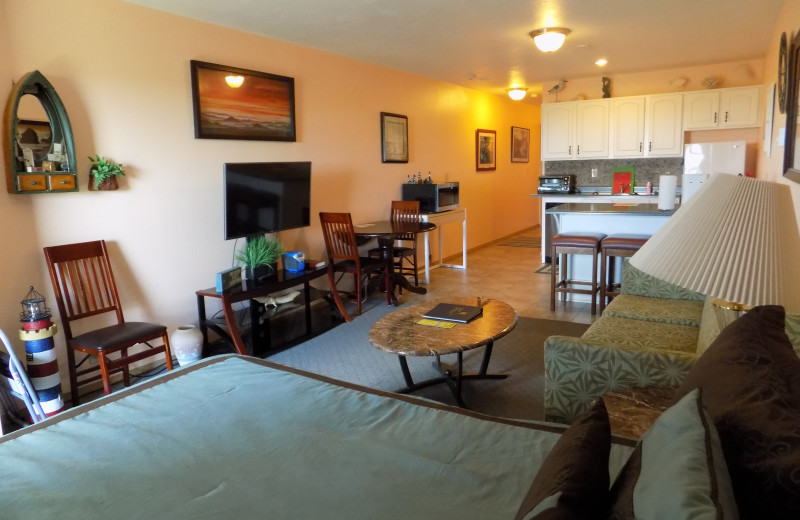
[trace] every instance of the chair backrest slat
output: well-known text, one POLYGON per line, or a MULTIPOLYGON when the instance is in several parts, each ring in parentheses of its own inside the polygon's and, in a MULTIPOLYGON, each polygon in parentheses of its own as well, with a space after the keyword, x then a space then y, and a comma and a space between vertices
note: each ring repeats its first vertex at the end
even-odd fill
MULTIPOLYGON (((391 206, 391 214, 390 218, 392 222, 420 222, 420 205, 419 201, 392 201, 391 206)), ((405 240, 416 241, 416 234, 409 234, 397 237, 397 240, 405 240)))
POLYGON ((63 326, 68 337, 71 336, 69 322, 108 312, 115 312, 118 323, 124 321, 104 240, 84 243, 49 247, 44 248, 46 258, 63 326))
POLYGON ((326 249, 329 259, 331 262, 335 259, 343 259, 358 260, 359 256, 351 216, 349 213, 338 213, 320 212, 320 217, 326 249))

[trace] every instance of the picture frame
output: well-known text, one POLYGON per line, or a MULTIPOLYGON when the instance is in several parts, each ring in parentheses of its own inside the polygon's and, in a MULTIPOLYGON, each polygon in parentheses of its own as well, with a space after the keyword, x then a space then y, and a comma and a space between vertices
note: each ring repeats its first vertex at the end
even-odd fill
POLYGON ((526 128, 511 126, 511 163, 529 163, 530 143, 530 130, 526 128))
POLYGON ((408 137, 408 118, 404 115, 385 112, 380 112, 381 124, 381 150, 383 163, 409 163, 408 137))
POLYGON ((496 169, 496 130, 478 129, 475 133, 476 171, 492 171, 496 169))
POLYGON ((294 78, 200 61, 190 60, 195 134, 195 138, 276 141, 296 141, 294 78))

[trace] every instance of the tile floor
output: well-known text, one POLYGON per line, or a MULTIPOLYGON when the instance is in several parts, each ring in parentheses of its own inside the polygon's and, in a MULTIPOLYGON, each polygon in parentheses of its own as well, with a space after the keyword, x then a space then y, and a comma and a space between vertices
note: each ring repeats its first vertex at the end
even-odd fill
MULTIPOLYGON (((550 287, 550 272, 536 273, 542 267, 540 247, 518 247, 501 245, 505 243, 540 243, 541 228, 537 226, 469 252, 466 270, 443 268, 432 270, 430 284, 426 295, 403 294, 399 301, 422 301, 452 296, 471 295, 501 299, 514 307, 520 316, 591 324, 596 317, 591 316, 589 302, 557 302, 555 312, 549 309, 550 287)), ((452 263, 461 263, 459 256, 452 263)))

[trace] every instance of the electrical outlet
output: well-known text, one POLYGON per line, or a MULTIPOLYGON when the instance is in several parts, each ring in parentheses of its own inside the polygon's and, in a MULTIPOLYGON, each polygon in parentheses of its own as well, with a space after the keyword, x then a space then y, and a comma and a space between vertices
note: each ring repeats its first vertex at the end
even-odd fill
POLYGON ((598 176, 598 168, 591 168, 591 177, 593 178, 597 178, 598 176))

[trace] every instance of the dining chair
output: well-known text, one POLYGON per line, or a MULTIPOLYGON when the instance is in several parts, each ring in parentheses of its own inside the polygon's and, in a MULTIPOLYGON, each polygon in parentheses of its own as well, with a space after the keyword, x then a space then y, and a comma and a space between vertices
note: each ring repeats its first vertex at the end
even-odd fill
MULTIPOLYGON (((395 269, 396 272, 402 275, 413 275, 415 287, 419 285, 417 263, 417 233, 411 233, 406 235, 397 236, 396 243, 393 247, 393 254, 395 269)), ((390 220, 394 222, 419 222, 420 218, 420 205, 419 201, 392 201, 391 206, 390 220)), ((370 257, 380 257, 382 254, 382 249, 378 248, 374 248, 369 251, 370 257)), ((402 286, 400 289, 402 293, 402 286)))
MULTIPOLYGON (((172 364, 167 327, 159 324, 144 322, 126 322, 123 313, 105 242, 101 240, 43 248, 53 287, 66 341, 72 405, 79 405, 79 387, 101 379, 105 395, 111 393, 111 376, 121 371, 125 387, 130 384, 129 364, 157 355, 164 355, 168 371, 172 369, 172 364), (72 330, 74 322, 113 312, 117 323, 74 335, 72 330), (90 358, 97 358, 97 366, 80 368, 90 358), (129 349, 141 344, 149 348, 129 354, 129 349), (76 364, 75 350, 87 355, 76 364), (149 343, 160 339, 160 343, 154 346, 149 343)), ((85 328, 86 321, 79 326, 85 328)))
MULTIPOLYGON (((354 293, 348 293, 348 298, 356 303, 356 314, 360 315, 362 299, 361 294, 362 290, 366 291, 366 279, 373 273, 378 273, 384 270, 385 266, 383 259, 360 256, 350 213, 340 213, 320 212, 320 219, 322 227, 327 255, 327 273, 330 286, 336 300, 340 298, 334 273, 350 273, 354 275, 354 293)), ((347 320, 347 314, 337 300, 340 311, 347 320)))

